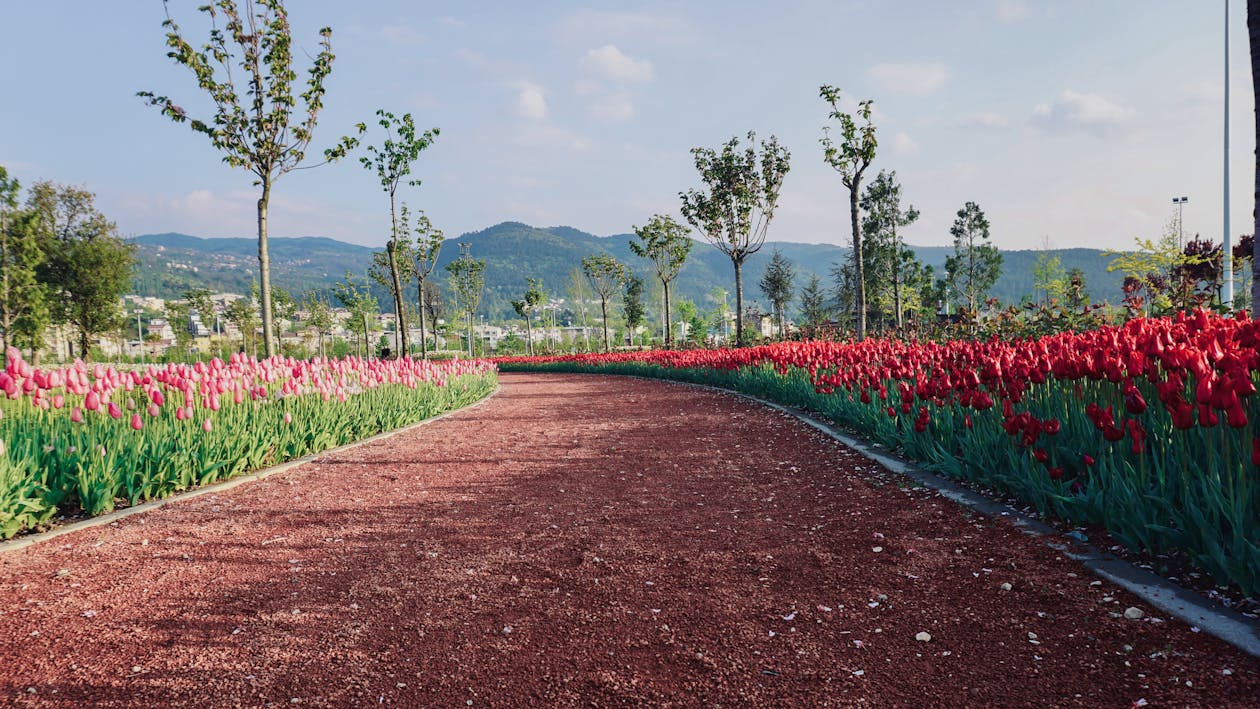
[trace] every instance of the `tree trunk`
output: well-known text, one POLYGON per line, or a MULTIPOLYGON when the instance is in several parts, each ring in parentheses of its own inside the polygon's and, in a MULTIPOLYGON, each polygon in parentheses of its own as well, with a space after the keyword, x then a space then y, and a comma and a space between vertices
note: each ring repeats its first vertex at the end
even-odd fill
POLYGON ((736 260, 732 260, 734 266, 736 290, 736 346, 742 346, 744 341, 743 334, 743 321, 742 317, 743 313, 742 302, 742 260, 736 260))
POLYGON ((258 241, 258 248, 260 272, 260 301, 265 355, 268 359, 276 353, 274 341, 274 327, 272 319, 272 309, 270 267, 268 244, 268 212, 270 189, 270 178, 265 176, 262 180, 262 193, 257 203, 258 241))
POLYGON ((468 351, 470 359, 474 357, 473 338, 474 335, 473 330, 473 311, 467 311, 468 333, 468 351))
POLYGON ((662 281, 663 285, 664 317, 665 328, 664 345, 665 349, 671 349, 672 345, 672 325, 670 307, 670 290, 668 281, 662 281))
POLYGON ((527 334, 527 340, 526 345, 527 355, 532 357, 534 353, 533 350, 532 331, 530 310, 527 308, 523 308, 524 312, 527 334))
POLYGON ((79 336, 80 356, 85 362, 89 360, 90 349, 88 343, 88 334, 86 330, 80 327, 79 330, 79 336))
POLYGON ((608 327, 607 308, 607 298, 601 295, 601 304, 602 326, 604 350, 606 354, 610 352, 610 347, 608 327))
POLYGON ((364 357, 365 359, 369 358, 370 353, 369 346, 369 336, 368 321, 366 313, 363 313, 362 317, 363 327, 364 357))
POLYGON ((425 314, 426 306, 424 290, 425 290, 425 279, 422 277, 418 277, 418 296, 421 352, 422 359, 427 359, 427 347, 425 321, 425 314))
POLYGON ((437 348, 438 342, 437 318, 435 313, 431 318, 430 323, 435 343, 435 351, 437 348))
POLYGON ((391 191, 390 195, 392 232, 390 241, 387 247, 387 252, 391 275, 391 288, 395 306, 396 330, 398 334, 397 345, 400 351, 396 356, 400 358, 405 358, 409 356, 407 329, 405 321, 405 311, 402 293, 400 273, 396 255, 399 234, 398 229, 395 194, 391 191))
MULTIPOLYGON (((1256 108, 1260 111, 1260 0, 1247 0, 1247 22, 1249 37, 1253 86, 1253 93, 1257 101, 1256 108)), ((1251 299, 1251 319, 1260 319, 1260 264, 1260 239, 1256 238, 1253 244, 1251 299)), ((1260 237, 1260 112, 1258 113, 1256 123, 1256 134, 1257 140, 1254 206, 1253 213, 1253 236, 1260 237)))
POLYGON ((854 247, 856 290, 857 323, 857 340, 865 340, 867 332, 867 308, 864 276, 865 272, 861 234, 859 226, 859 201, 860 173, 855 179, 850 190, 850 213, 851 229, 854 247))

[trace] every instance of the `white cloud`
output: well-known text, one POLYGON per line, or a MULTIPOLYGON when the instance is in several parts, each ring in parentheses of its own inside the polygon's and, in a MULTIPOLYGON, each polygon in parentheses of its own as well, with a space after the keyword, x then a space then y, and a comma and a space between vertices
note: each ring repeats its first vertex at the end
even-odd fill
POLYGON ((1006 129, 1009 125, 1009 121, 1005 116, 998 114, 986 112, 979 112, 967 118, 962 124, 967 127, 986 129, 1006 129))
POLYGON ((531 83, 524 83, 519 92, 517 102, 517 110, 520 115, 533 120, 541 120, 547 117, 547 102, 542 87, 531 83))
POLYGON ((654 46, 664 45, 694 47, 698 41, 698 35, 686 20, 677 17, 631 12, 584 9, 562 18, 556 28, 557 35, 564 41, 571 42, 576 38, 602 42, 633 41, 637 43, 650 43, 654 46))
POLYGON ((398 44, 414 45, 423 43, 425 40, 424 36, 415 29, 406 25, 388 25, 380 28, 379 33, 387 41, 398 44))
POLYGON ((1067 88, 1052 103, 1036 105, 1029 122, 1036 127, 1053 132, 1068 132, 1081 131, 1102 134, 1112 134, 1126 124, 1133 115, 1133 111, 1102 96, 1078 93, 1067 88))
POLYGON ((899 132, 894 135, 893 142, 893 149, 896 154, 903 155, 911 154, 917 152, 921 146, 906 132, 899 132))
POLYGON ((459 29, 465 28, 467 26, 466 22, 452 16, 445 16, 440 19, 440 23, 446 26, 459 29))
POLYGON ((1024 19, 1030 15, 1031 11, 1026 0, 997 0, 995 9, 995 13, 998 20, 1002 22, 1012 22, 1024 19))
POLYGON ((928 94, 942 87, 949 79, 949 70, 944 64, 937 62, 908 62, 906 63, 883 63, 873 66, 868 72, 869 77, 887 91, 920 95, 928 94))
POLYGON ((635 112, 634 105, 625 94, 609 94, 594 102, 589 107, 590 112, 598 118, 612 121, 627 120, 633 117, 635 112))
POLYGON ((625 82, 642 83, 652 80, 654 73, 653 67, 650 61, 632 58, 613 45, 609 44, 596 49, 589 50, 578 63, 582 70, 606 79, 625 82))
POLYGON ((574 132, 546 123, 529 124, 518 135, 517 142, 522 145, 530 147, 537 147, 560 148, 570 152, 587 152, 592 146, 590 140, 574 132))

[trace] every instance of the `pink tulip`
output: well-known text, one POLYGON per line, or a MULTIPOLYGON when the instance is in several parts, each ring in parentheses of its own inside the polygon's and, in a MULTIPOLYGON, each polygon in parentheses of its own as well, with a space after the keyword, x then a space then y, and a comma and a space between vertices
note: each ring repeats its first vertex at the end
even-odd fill
POLYGON ((131 428, 134 430, 141 430, 143 427, 143 422, 139 414, 133 414, 131 418, 131 428))
POLYGON ((85 399, 84 405, 87 410, 92 411, 98 410, 100 407, 100 398, 96 391, 90 391, 87 395, 85 399))
POLYGON ((208 418, 203 421, 202 427, 203 431, 208 432, 212 431, 212 425, 211 420, 208 418))
POLYGON ((84 416, 81 408, 76 406, 72 410, 70 416, 71 421, 75 423, 82 423, 84 419, 84 416))
POLYGON ((115 403, 111 401, 108 405, 108 413, 110 417, 116 419, 121 418, 123 414, 121 410, 115 403))
POLYGON ((52 404, 55 409, 59 409, 63 408, 65 400, 64 395, 60 394, 55 394, 52 399, 52 404))
POLYGON ((286 411, 283 417, 284 424, 292 424, 292 414, 286 411))
POLYGON ((159 416, 161 411, 160 407, 156 404, 151 403, 148 408, 148 413, 151 417, 155 417, 159 416))

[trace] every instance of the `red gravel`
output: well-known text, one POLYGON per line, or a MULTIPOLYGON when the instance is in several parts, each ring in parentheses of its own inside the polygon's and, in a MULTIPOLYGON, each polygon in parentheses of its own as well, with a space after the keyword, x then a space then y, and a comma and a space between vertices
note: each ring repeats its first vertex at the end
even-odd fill
POLYGON ((479 408, 267 479, 0 555, 0 703, 115 706, 304 704, 481 705, 1051 705, 1254 706, 1260 703, 1259 662, 1142 604, 1004 523, 979 518, 927 491, 906 489, 901 480, 787 416, 729 396, 658 382, 588 376, 504 375, 502 392, 479 408), (1146 611, 1143 621, 1118 617, 1130 605, 1146 611))

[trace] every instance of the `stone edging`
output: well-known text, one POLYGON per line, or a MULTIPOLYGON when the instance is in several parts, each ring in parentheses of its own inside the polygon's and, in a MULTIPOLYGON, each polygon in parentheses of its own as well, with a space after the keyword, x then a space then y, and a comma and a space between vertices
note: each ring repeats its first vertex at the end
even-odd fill
POLYGON ((475 402, 405 426, 337 447, 314 453, 250 473, 244 473, 224 481, 186 491, 164 498, 150 501, 93 517, 65 524, 44 532, 31 534, 0 542, 0 553, 13 552, 71 533, 95 527, 108 525, 127 517, 158 509, 169 504, 224 491, 247 483, 265 479, 328 455, 346 451, 395 436, 480 406, 500 392, 500 385, 496 383, 495 389, 475 402))

